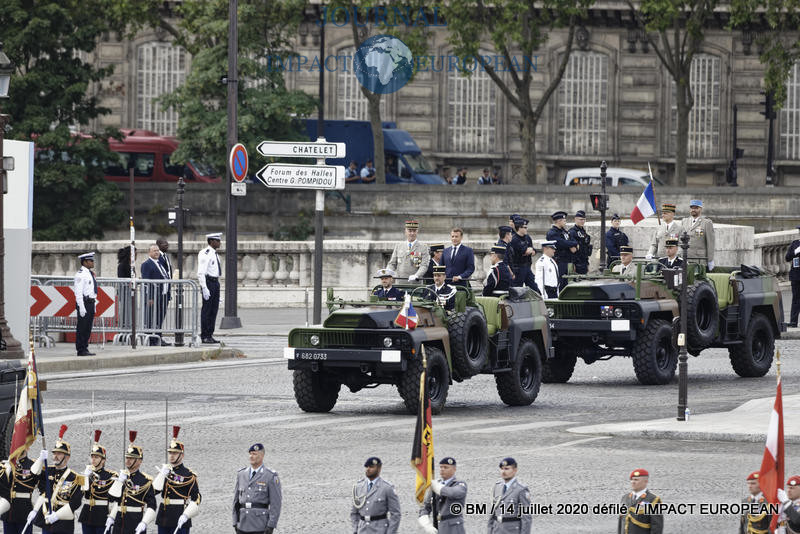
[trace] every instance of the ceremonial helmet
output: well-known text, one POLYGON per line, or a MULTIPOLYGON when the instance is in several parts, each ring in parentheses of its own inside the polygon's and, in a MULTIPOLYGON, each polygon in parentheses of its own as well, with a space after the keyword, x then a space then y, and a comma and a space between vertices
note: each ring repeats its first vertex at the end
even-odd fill
POLYGON ((180 430, 180 426, 173 426, 173 438, 170 442, 167 451, 170 452, 177 452, 184 453, 184 444, 180 441, 177 440, 178 435, 180 430))
POLYGON ((106 449, 98 443, 102 432, 101 430, 94 430, 94 442, 91 449, 90 455, 96 455, 106 460, 106 449))
POLYGON ((134 444, 138 432, 131 430, 129 433, 129 439, 130 443, 127 449, 125 454, 125 458, 130 458, 143 459, 143 451, 142 447, 134 444))
POLYGON ((67 455, 71 455, 71 447, 69 443, 63 440, 63 437, 68 428, 67 425, 62 424, 59 431, 59 437, 54 446, 51 452, 59 452, 63 453, 67 455))

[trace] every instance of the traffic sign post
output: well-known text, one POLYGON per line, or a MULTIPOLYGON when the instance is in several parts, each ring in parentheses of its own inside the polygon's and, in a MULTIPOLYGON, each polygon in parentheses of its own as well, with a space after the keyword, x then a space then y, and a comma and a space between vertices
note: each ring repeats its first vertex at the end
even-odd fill
POLYGON ((232 177, 234 180, 231 184, 231 194, 234 196, 246 196, 246 184, 244 181, 247 176, 249 165, 249 159, 246 148, 241 143, 237 143, 231 150, 229 156, 229 165, 232 177))
POLYGON ((272 188, 309 189, 336 190, 344 189, 345 181, 345 167, 324 165, 324 158, 322 164, 315 165, 269 164, 260 169, 255 176, 266 186, 272 188))

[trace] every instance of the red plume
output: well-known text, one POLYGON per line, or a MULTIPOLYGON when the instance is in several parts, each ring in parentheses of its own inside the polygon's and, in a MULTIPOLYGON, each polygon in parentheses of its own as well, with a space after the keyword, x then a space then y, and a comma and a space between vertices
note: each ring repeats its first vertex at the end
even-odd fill
POLYGON ((68 426, 64 424, 62 424, 59 431, 59 439, 62 439, 64 435, 68 428, 68 426))
POLYGON ((99 442, 102 431, 100 430, 95 430, 94 433, 94 441, 95 443, 99 442))
POLYGON ((132 444, 134 442, 137 436, 138 432, 133 430, 130 430, 129 433, 129 440, 132 444))
POLYGON ((173 426, 173 438, 176 439, 177 439, 180 430, 180 426, 173 426))

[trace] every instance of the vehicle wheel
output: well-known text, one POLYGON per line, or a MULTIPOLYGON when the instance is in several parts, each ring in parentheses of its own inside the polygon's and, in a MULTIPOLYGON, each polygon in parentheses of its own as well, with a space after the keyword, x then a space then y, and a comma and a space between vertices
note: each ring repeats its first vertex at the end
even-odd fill
POLYGON ((3 426, 2 433, 0 436, 0 454, 4 458, 8 458, 10 450, 15 420, 15 414, 12 413, 8 415, 7 419, 3 426))
POLYGON ((533 404, 538 394, 542 379, 542 358, 537 344, 529 340, 524 340, 521 344, 517 356, 511 364, 511 371, 495 374, 496 387, 501 399, 505 404, 513 406, 523 406, 533 404))
POLYGON ((729 356, 733 370, 741 377, 762 377, 768 372, 771 366, 774 354, 774 334, 771 323, 767 317, 759 313, 754 313, 750 320, 742 343, 729 348, 729 356))
POLYGON ((336 403, 341 385, 339 382, 331 379, 322 372, 316 372, 306 369, 293 371, 293 383, 295 396, 297 404, 303 411, 310 412, 328 412, 333 408, 336 403))
POLYGON ((488 336, 486 322, 482 313, 477 308, 468 308, 465 312, 452 314, 448 322, 448 327, 453 365, 455 371, 461 378, 469 378, 481 372, 486 366, 488 359, 488 336))
MULTIPOLYGON (((446 357, 440 348, 426 345, 425 349, 427 357, 427 384, 432 413, 437 414, 441 413, 445 405, 450 383, 450 372, 446 357)), ((408 367, 402 376, 397 386, 400 394, 409 413, 417 414, 419 410, 419 394, 420 376, 422 372, 422 360, 421 355, 417 354, 414 359, 410 360, 408 367)))
POLYGON ((544 361, 543 365, 542 382, 547 383, 564 383, 568 382, 572 375, 577 361, 577 355, 574 351, 557 348, 555 357, 544 361))
POLYGON ((716 335, 719 318, 719 305, 715 290, 708 282, 699 281, 687 288, 687 338, 688 346, 694 349, 704 349, 711 345, 716 335))
POLYGON ((677 350, 672 341, 672 327, 669 321, 658 319, 650 322, 644 332, 639 336, 634 345, 632 356, 635 373, 640 383, 647 385, 660 385, 667 384, 674 376, 677 365, 677 350))

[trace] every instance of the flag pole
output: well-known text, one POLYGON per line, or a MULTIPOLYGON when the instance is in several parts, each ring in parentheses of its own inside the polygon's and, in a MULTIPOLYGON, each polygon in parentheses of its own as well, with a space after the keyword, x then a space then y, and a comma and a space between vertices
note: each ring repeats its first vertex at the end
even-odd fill
POLYGON ((776 350, 776 365, 777 383, 780 384, 781 378, 781 368, 780 349, 776 350))
POLYGON ((655 205, 657 217, 659 225, 661 224, 660 212, 658 206, 655 193, 655 185, 651 167, 648 160, 648 169, 651 183, 653 191, 653 197, 655 205))
MULTIPOLYGON (((431 499, 432 523, 435 529, 439 527, 438 519, 438 504, 436 494, 430 489, 428 490, 432 492, 431 499)), ((423 360, 423 371, 422 375, 425 382, 421 386, 425 395, 429 394, 427 390, 427 358, 424 344, 420 346, 423 360)), ((431 477, 435 477, 434 470, 434 458, 432 457, 430 461, 430 467, 431 477)))

